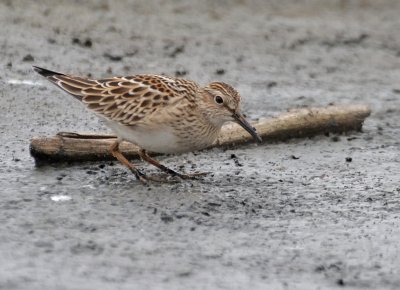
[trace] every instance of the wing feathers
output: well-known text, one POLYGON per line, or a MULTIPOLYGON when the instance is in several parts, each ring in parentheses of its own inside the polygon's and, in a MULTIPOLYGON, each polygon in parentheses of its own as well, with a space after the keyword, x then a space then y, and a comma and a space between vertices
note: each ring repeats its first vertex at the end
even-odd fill
POLYGON ((117 77, 97 80, 87 79, 59 73, 37 67, 34 67, 34 70, 62 89, 83 102, 89 109, 106 118, 129 126, 134 125, 145 117, 170 104, 175 104, 179 99, 192 97, 199 86, 193 82, 154 75, 138 75, 126 77, 117 77))

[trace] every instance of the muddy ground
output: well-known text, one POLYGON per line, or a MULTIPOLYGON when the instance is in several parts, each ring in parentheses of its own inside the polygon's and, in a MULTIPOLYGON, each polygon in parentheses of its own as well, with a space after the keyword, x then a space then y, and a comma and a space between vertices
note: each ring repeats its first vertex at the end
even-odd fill
MULTIPOLYGON (((398 1, 268 1, 171 1, 56 1, 4 1, 0 2, 0 109, 0 289, 334 289, 344 287, 351 289, 399 289, 400 285, 400 28, 398 1), (201 181, 142 186, 117 162, 49 165, 37 168, 29 153, 29 138, 39 135, 51 135, 61 131, 107 131, 105 127, 72 98, 64 94, 33 73, 31 68, 33 64, 60 71, 97 77, 143 73, 162 73, 187 77, 203 84, 215 80, 225 81, 235 86, 243 94, 245 112, 252 119, 275 116, 291 108, 335 104, 368 104, 373 111, 362 131, 339 136, 323 136, 280 143, 244 146, 227 150, 219 149, 159 158, 175 169, 210 171, 215 173, 201 181)), ((139 163, 146 171, 155 172, 147 164, 139 163)))

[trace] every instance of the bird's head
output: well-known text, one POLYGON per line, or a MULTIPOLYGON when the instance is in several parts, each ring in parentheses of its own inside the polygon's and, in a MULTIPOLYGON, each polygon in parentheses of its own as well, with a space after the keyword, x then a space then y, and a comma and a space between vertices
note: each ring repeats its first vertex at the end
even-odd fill
POLYGON ((239 94, 234 88, 227 84, 220 82, 212 82, 202 89, 202 96, 200 105, 208 120, 216 126, 221 127, 226 122, 230 121, 238 123, 241 126, 257 141, 261 142, 262 140, 256 132, 255 128, 250 125, 241 112, 240 109, 241 98, 239 94))

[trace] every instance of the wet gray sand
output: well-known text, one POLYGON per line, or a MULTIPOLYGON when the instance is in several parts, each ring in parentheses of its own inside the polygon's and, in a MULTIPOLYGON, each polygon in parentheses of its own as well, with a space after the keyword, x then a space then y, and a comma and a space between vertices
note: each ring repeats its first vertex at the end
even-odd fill
MULTIPOLYGON (((398 289, 400 285, 400 165, 400 26, 397 1, 354 1, 342 7, 339 1, 297 1, 219 1, 206 1, 190 4, 183 1, 138 3, 98 1, 49 1, 0 1, 0 86, 0 187, 0 289, 334 289, 344 287, 351 289, 398 289), (29 154, 29 138, 39 135, 51 135, 61 131, 107 131, 105 127, 77 102, 32 72, 33 64, 60 71, 97 77, 143 73, 164 73, 196 80, 203 84, 216 80, 224 81, 236 87, 244 97, 244 112, 253 119, 275 116, 291 108, 335 104, 368 104, 374 112, 366 121, 363 131, 342 135, 331 135, 272 144, 254 145, 161 157, 162 162, 178 170, 214 172, 202 181, 142 186, 117 162, 49 165, 37 168, 29 154)), ((144 170, 155 173, 154 168, 139 162, 144 170)))

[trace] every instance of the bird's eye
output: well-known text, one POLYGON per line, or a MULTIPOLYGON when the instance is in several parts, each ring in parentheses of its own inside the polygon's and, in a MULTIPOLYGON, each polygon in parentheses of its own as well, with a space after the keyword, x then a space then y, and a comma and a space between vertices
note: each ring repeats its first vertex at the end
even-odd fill
POLYGON ((223 98, 221 96, 217 95, 216 97, 215 95, 215 102, 218 104, 222 104, 223 102, 223 98))

